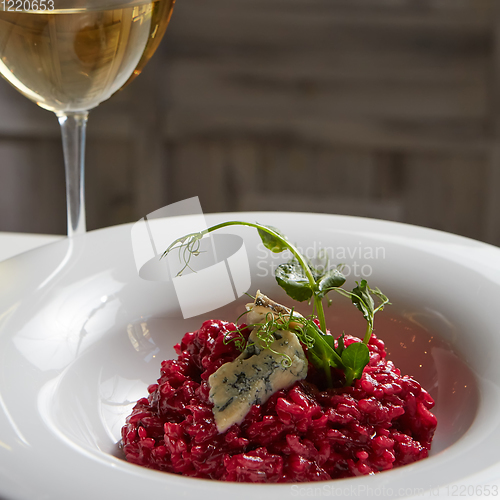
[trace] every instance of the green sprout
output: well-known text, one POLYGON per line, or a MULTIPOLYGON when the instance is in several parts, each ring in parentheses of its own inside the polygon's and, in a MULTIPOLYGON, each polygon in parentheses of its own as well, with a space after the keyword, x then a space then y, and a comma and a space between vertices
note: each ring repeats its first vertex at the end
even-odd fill
MULTIPOLYGON (((369 350, 367 346, 374 328, 374 315, 391 302, 378 288, 371 289, 366 280, 362 280, 351 292, 342 288, 346 280, 339 267, 329 269, 329 265, 313 266, 287 238, 276 228, 259 224, 240 221, 228 221, 213 226, 203 231, 186 235, 174 241, 164 252, 163 257, 177 249, 184 265, 179 274, 189 267, 190 258, 199 255, 200 241, 205 235, 222 228, 236 225, 256 228, 265 247, 273 253, 280 253, 286 250, 291 252, 292 258, 289 262, 282 264, 276 269, 275 276, 278 283, 292 299, 300 302, 311 301, 313 312, 310 318, 292 315, 265 318, 266 322, 256 325, 259 348, 271 349, 271 344, 275 339, 273 332, 280 329, 292 329, 307 347, 307 355, 310 362, 325 374, 327 385, 332 386, 331 368, 340 369, 344 374, 346 385, 351 385, 355 379, 360 378, 365 367, 369 361, 369 350), (333 291, 349 298, 367 321, 367 328, 362 342, 356 342, 344 347, 344 334, 338 339, 336 347, 334 337, 327 332, 323 302, 328 293, 333 291), (375 306, 374 296, 379 300, 380 304, 375 306)), ((238 348, 243 351, 244 339, 240 331, 239 335, 229 341, 236 341, 238 348)), ((328 299, 328 305, 332 302, 328 299)))

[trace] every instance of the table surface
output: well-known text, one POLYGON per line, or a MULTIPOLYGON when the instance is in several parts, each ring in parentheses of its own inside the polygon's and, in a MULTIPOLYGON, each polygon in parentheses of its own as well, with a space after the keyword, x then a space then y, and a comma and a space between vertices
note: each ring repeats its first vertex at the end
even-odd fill
POLYGON ((60 235, 32 234, 22 233, 0 232, 0 262, 21 253, 64 238, 64 236, 60 235))

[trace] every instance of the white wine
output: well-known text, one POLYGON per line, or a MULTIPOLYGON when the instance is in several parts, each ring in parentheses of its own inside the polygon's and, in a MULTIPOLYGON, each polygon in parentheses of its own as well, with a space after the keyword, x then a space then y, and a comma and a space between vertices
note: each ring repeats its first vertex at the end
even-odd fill
POLYGON ((116 7, 105 10, 63 10, 16 12, 0 10, 0 74, 18 90, 43 108, 56 112, 88 111, 112 95, 139 74, 158 46, 169 22, 175 0, 141 1, 132 6, 116 7))

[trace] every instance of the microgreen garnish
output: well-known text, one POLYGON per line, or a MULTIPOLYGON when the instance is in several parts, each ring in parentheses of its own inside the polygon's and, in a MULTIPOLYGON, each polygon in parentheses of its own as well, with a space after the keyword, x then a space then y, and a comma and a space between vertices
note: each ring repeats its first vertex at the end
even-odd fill
POLYGON ((243 327, 238 327, 234 330, 224 335, 223 344, 227 345, 231 343, 234 343, 237 349, 241 351, 245 349, 246 344, 246 340, 242 332, 242 331, 246 329, 248 325, 244 325, 243 327))
MULTIPOLYGON (((259 224, 240 221, 228 221, 211 227, 201 232, 192 233, 174 241, 163 254, 163 256, 178 248, 180 257, 184 262, 184 266, 180 273, 187 268, 191 257, 199 254, 199 241, 207 234, 222 228, 235 225, 247 226, 257 229, 264 246, 275 254, 288 250, 292 253, 292 258, 289 262, 278 266, 275 276, 278 283, 292 299, 299 301, 311 301, 313 306, 313 315, 309 318, 293 315, 269 315, 265 322, 249 326, 255 328, 259 349, 270 349, 275 339, 274 332, 281 329, 292 329, 301 341, 308 347, 307 354, 309 360, 316 368, 323 370, 328 386, 332 386, 331 367, 343 370, 346 385, 351 385, 355 379, 361 378, 364 367, 369 363, 369 351, 367 345, 373 331, 375 313, 383 309, 390 300, 377 288, 370 288, 366 280, 361 280, 351 292, 342 288, 346 280, 339 267, 329 268, 328 264, 315 266, 306 259, 295 246, 276 228, 259 224), (323 300, 330 291, 334 291, 350 299, 367 321, 367 328, 362 342, 354 342, 345 347, 344 342, 344 333, 337 341, 336 347, 334 337, 327 332, 323 300), (372 295, 378 298, 381 302, 376 308, 372 295), (319 326, 314 322, 317 317, 319 326)), ((244 338, 239 330, 238 335, 227 340, 234 341, 240 350, 249 347, 249 343, 244 344, 244 338)))
POLYGON ((350 292, 344 290, 339 288, 335 291, 345 296, 351 298, 352 302, 361 313, 367 322, 367 328, 363 342, 367 344, 373 331, 374 317, 377 312, 383 310, 385 305, 390 304, 389 299, 377 288, 373 289, 369 287, 366 280, 362 280, 360 283, 356 282, 357 286, 350 292), (371 294, 375 295, 381 302, 376 308, 371 294))

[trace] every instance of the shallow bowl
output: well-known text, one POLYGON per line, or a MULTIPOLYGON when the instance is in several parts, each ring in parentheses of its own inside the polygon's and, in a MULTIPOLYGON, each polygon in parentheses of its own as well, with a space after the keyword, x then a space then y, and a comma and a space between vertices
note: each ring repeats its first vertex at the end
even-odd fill
MULTIPOLYGON (((337 498, 359 496, 407 497, 445 489, 460 481, 475 485, 499 475, 500 416, 500 337, 498 333, 498 306, 500 294, 500 249, 451 234, 401 224, 344 216, 280 213, 243 213, 207 215, 208 225, 225 220, 243 220, 276 226, 311 258, 323 247, 334 263, 344 263, 349 286, 363 278, 389 295, 392 305, 376 317, 376 334, 385 341, 389 355, 403 373, 413 375, 434 396, 438 427, 429 459, 375 475, 313 484, 248 485, 201 480, 150 470, 124 462, 119 448, 120 430, 135 401, 147 394, 146 387, 158 379, 161 360, 176 357, 173 348, 185 332, 196 330, 206 318, 236 319, 249 299, 242 292, 260 290, 279 301, 290 304, 275 282, 272 272, 287 256, 271 254, 263 247, 255 229, 236 227, 224 229, 217 245, 238 237, 239 258, 248 259, 250 276, 236 272, 232 255, 219 252, 217 262, 227 268, 233 293, 232 299, 221 299, 225 305, 197 314, 187 314, 182 298, 167 274, 155 273, 150 261, 145 267, 132 243, 133 225, 126 225, 95 231, 74 239, 60 241, 0 263, 0 498, 26 500, 36 498, 56 500, 99 498, 173 498, 214 500, 237 495, 240 500, 328 496, 337 498)), ((364 324, 355 308, 338 295, 327 313, 329 326, 334 333, 364 334, 364 324)), ((172 218, 153 221, 155 234, 175 235, 188 219, 172 218)), ((216 296, 223 287, 219 281, 212 283, 216 296)), ((308 314, 306 303, 297 308, 308 314)))

